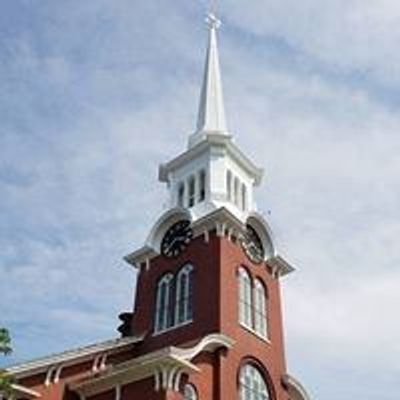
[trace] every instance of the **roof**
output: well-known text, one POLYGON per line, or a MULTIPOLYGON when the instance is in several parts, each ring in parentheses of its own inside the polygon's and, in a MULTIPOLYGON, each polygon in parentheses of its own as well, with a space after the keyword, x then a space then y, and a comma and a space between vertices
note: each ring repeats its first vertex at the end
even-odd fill
POLYGON ((99 353, 106 352, 110 354, 118 351, 122 349, 133 345, 143 340, 143 336, 138 336, 112 339, 82 347, 81 347, 29 361, 11 366, 6 370, 11 374, 19 378, 29 375, 46 371, 49 366, 57 364, 68 364, 75 363, 78 361, 84 361, 99 353))

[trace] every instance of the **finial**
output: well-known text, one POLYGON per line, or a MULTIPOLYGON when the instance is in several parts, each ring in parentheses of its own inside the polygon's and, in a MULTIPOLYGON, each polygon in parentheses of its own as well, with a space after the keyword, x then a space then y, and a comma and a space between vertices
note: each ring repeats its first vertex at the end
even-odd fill
POLYGON ((208 13, 206 18, 206 22, 210 29, 217 29, 220 27, 221 23, 221 22, 216 16, 216 0, 210 0, 209 12, 208 13))

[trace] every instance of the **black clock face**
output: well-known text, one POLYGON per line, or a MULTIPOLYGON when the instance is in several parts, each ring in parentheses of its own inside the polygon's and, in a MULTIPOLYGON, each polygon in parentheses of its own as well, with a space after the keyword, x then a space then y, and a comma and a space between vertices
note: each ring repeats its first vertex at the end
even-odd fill
POLYGON ((259 264, 263 261, 265 257, 265 253, 263 245, 261 240, 254 228, 247 224, 246 232, 242 241, 242 246, 246 254, 250 260, 254 263, 259 264))
POLYGON ((161 244, 161 248, 162 254, 168 257, 175 257, 182 253, 186 248, 191 240, 193 236, 193 232, 190 226, 190 221, 183 220, 176 223, 169 228, 164 237, 161 244))

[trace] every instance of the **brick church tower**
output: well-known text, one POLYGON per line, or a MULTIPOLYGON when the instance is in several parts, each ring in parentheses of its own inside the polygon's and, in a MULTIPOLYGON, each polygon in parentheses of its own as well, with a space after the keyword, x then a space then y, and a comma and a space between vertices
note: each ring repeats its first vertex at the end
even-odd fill
POLYGON ((168 187, 168 207, 153 226, 143 246, 125 257, 126 261, 138 271, 135 306, 133 312, 120 315, 123 323, 119 329, 122 337, 15 366, 8 370, 18 379, 15 385, 15 398, 95 400, 303 400, 310 399, 302 385, 286 371, 280 292, 280 279, 294 270, 277 252, 269 224, 257 210, 253 191, 262 182, 263 172, 236 145, 226 125, 217 42, 218 20, 211 13, 208 18, 209 37, 196 131, 189 137, 186 151, 159 167, 159 180, 168 187))

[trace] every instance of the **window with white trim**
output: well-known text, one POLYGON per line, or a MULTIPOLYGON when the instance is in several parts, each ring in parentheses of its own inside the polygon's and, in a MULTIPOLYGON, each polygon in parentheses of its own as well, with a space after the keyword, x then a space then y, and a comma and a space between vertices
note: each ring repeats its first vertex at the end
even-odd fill
POLYGON ((185 186, 183 182, 180 182, 178 188, 178 206, 180 207, 184 207, 185 190, 185 186))
POLYGON ((226 185, 227 199, 228 201, 232 201, 232 174, 230 170, 228 170, 226 176, 226 185))
POLYGON ((156 306, 155 320, 155 324, 154 328, 155 332, 159 332, 167 329, 172 325, 171 305, 170 303, 171 299, 173 280, 173 274, 169 273, 159 280, 157 287, 156 306))
POLYGON ((266 291, 264 285, 259 279, 256 279, 254 287, 254 329, 261 337, 267 338, 267 307, 266 300, 267 302, 266 291))
POLYGON ((192 302, 193 294, 193 266, 189 264, 181 269, 178 273, 176 279, 176 291, 175 314, 175 325, 179 325, 183 323, 191 321, 193 317, 193 300, 192 302))
POLYGON ((247 188, 245 184, 243 182, 241 189, 241 202, 242 210, 245 211, 246 211, 248 207, 247 204, 247 188))
POLYGON ((252 306, 252 284, 250 275, 246 269, 240 266, 239 271, 239 322, 243 325, 249 328, 253 329, 252 306))
POLYGON ((236 177, 235 176, 234 183, 234 201, 235 205, 239 206, 239 190, 240 182, 238 178, 236 177))
POLYGON ((251 364, 246 364, 240 369, 239 386, 240 400, 269 400, 270 398, 266 381, 261 373, 258 368, 251 364))
POLYGON ((198 398, 196 388, 191 384, 186 384, 184 387, 184 400, 197 400, 198 398))
POLYGON ((189 178, 188 185, 188 206, 189 208, 194 206, 195 204, 195 191, 196 183, 194 175, 189 178))
POLYGON ((206 172, 203 170, 201 170, 199 174, 199 202, 201 202, 205 200, 206 194, 206 172))

